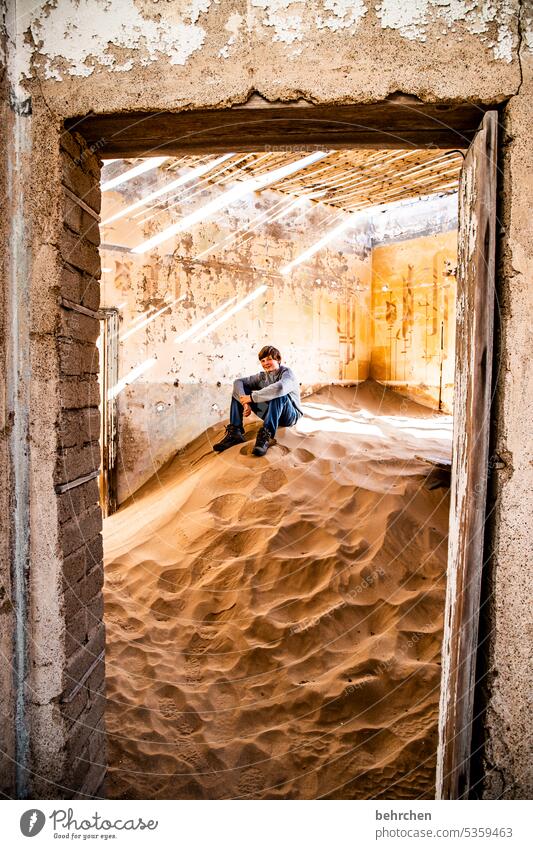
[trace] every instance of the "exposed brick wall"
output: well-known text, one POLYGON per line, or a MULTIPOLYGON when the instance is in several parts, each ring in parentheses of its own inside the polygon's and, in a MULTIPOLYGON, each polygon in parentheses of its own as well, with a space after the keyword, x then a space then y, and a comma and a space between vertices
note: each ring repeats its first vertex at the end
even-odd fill
POLYGON ((59 706, 65 725, 66 750, 64 782, 74 796, 98 793, 103 779, 105 756, 104 708, 105 704, 103 651, 105 644, 103 609, 102 521, 97 478, 86 479, 100 466, 99 433, 98 351, 96 344, 100 329, 98 316, 100 271, 98 214, 100 209, 99 163, 80 137, 64 132, 62 136, 63 229, 59 245, 62 265, 59 323, 57 337, 60 374, 60 416, 58 424, 59 443, 55 474, 60 530, 59 536, 63 559, 62 609, 65 625, 65 655, 64 686, 59 706))

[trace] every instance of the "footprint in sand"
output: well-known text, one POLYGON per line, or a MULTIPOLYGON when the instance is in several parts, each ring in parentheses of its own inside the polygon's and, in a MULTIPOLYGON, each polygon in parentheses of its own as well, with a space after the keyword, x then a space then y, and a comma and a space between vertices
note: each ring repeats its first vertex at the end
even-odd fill
POLYGON ((164 622, 174 618, 185 606, 185 602, 180 599, 173 599, 170 601, 160 598, 159 598, 151 605, 150 609, 154 618, 158 621, 164 622))
POLYGON ((306 449, 302 448, 299 448, 294 451, 294 454, 297 460, 303 463, 308 463, 313 462, 316 458, 314 454, 306 449))
POLYGON ((282 488, 288 481, 288 479, 284 472, 279 469, 271 468, 264 472, 260 479, 260 485, 271 492, 275 492, 282 488))
POLYGON ((237 789, 237 797, 257 797, 262 789, 264 781, 263 773, 257 768, 251 768, 244 772, 239 781, 237 789))
POLYGON ((209 505, 209 512, 216 517, 224 519, 232 519, 236 517, 239 511, 248 499, 245 495, 237 493, 228 493, 217 497, 212 500, 209 505))
POLYGON ((166 698, 158 699, 157 708, 160 714, 166 718, 171 719, 175 719, 181 714, 181 710, 179 706, 171 699, 166 698))

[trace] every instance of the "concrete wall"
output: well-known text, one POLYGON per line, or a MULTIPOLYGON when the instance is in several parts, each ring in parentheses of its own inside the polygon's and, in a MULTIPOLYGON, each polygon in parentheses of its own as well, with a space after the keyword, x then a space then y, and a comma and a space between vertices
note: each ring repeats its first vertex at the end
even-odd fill
MULTIPOLYGON (((486 798, 518 798, 533 794, 533 777, 526 741, 529 738, 531 622, 525 584, 526 553, 531 549, 530 470, 528 448, 532 370, 527 368, 532 258, 529 205, 533 181, 533 18, 530 5, 517 0, 496 0, 490 4, 411 0, 404 2, 294 2, 288 0, 204 1, 66 0, 57 4, 9 1, 11 46, 8 51, 13 122, 18 131, 8 139, 12 157, 22 156, 17 201, 23 227, 8 234, 4 252, 10 257, 6 277, 8 300, 26 291, 30 326, 20 317, 8 328, 11 335, 18 332, 18 359, 31 358, 32 376, 29 386, 23 372, 23 393, 6 405, 20 434, 26 425, 32 451, 17 455, 15 441, 10 442, 10 458, 29 482, 29 525, 22 528, 30 541, 30 569, 41 577, 49 601, 47 630, 38 603, 27 620, 45 652, 48 680, 55 681, 64 669, 64 653, 53 654, 56 624, 61 621, 58 583, 48 575, 48 550, 54 550, 58 538, 57 505, 53 494, 58 404, 59 351, 50 343, 51 324, 57 320, 62 217, 59 196, 61 134, 64 119, 86 112, 198 109, 244 103, 255 91, 267 101, 305 99, 312 103, 374 103, 398 92, 429 102, 471 101, 502 106, 500 269, 498 278, 499 352, 494 412, 493 509, 490 515, 489 540, 493 548, 485 608, 484 702, 487 708, 478 734, 483 745, 476 755, 481 770, 476 792, 486 798), (26 265, 23 277, 14 259, 26 265)), ((34 721, 31 712, 29 729, 32 742, 45 735, 28 759, 34 773, 25 790, 34 796, 66 793, 61 775, 67 761, 64 719, 54 711, 55 695, 48 686, 37 700, 42 721, 34 721)), ((22 551, 24 540, 20 522, 25 504, 17 504, 11 525, 12 551, 22 551)), ((33 586, 32 605, 37 604, 39 586, 33 586)))
MULTIPOLYGON (((369 221, 363 221, 285 276, 279 270, 347 218, 339 210, 308 201, 276 221, 255 226, 273 210, 284 211, 292 198, 267 190, 253 194, 144 255, 129 252, 150 235, 221 195, 223 189, 210 184, 199 193, 193 183, 190 194, 178 205, 151 218, 148 225, 129 215, 101 228, 103 277, 101 306, 120 308, 119 381, 118 393, 119 431, 118 501, 122 502, 178 450, 210 426, 227 417, 234 378, 261 370, 256 354, 265 342, 276 344, 304 387, 343 380, 361 381, 368 377, 370 354, 370 296, 371 274, 369 221), (210 332, 205 320, 211 315, 219 323, 210 332), (226 320, 222 318, 233 308, 240 308, 226 320), (146 368, 135 378, 137 368, 146 368)), ((102 221, 170 180, 160 168, 103 195, 102 221)), ((115 162, 104 171, 105 180, 115 162)))
MULTIPOLYGON (((5 721, 5 717, 12 717, 15 713, 13 697, 13 639, 14 621, 12 600, 13 596, 11 581, 11 530, 9 522, 3 521, 0 527, 0 715, 4 719, 0 724, 0 791, 6 794, 15 786, 15 743, 14 723, 5 721)), ((0 462, 3 473, 0 479, 0 510, 3 517, 10 515, 12 503, 11 498, 12 470, 10 462, 10 422, 7 402, 9 357, 7 340, 9 288, 6 284, 10 268, 6 251, 2 251, 0 257, 0 462)), ((0 243, 7 246, 10 236, 10 216, 12 205, 8 157, 8 140, 14 124, 9 108, 9 88, 5 62, 7 49, 5 33, 0 42, 0 192, 4 202, 4 214, 0 218, 0 243)))

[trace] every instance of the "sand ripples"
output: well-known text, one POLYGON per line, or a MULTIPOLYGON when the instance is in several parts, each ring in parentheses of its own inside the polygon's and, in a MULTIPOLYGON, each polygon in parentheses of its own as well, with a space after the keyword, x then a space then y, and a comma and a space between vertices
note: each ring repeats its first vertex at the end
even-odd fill
POLYGON ((370 386, 321 392, 311 399, 307 427, 280 432, 278 442, 263 459, 250 457, 250 443, 219 456, 209 451, 216 434, 210 431, 193 443, 106 522, 107 719, 110 764, 109 795, 124 798, 433 798, 445 581, 448 492, 442 488, 430 490, 424 484, 430 468, 414 458, 421 448, 446 454, 450 439, 441 435, 448 420, 427 418, 429 411, 370 386))

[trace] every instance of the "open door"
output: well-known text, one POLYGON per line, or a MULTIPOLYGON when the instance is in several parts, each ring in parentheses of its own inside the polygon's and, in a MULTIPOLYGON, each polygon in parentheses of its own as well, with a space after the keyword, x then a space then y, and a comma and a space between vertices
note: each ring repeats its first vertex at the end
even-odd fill
POLYGON ((118 381, 118 347, 119 319, 118 310, 113 308, 100 309, 101 319, 100 348, 101 361, 100 366, 101 400, 101 424, 100 445, 101 449, 100 500, 103 516, 106 517, 117 510, 117 496, 116 473, 118 432, 117 425, 117 404, 114 391, 118 381))
POLYGON ((448 799, 469 798, 470 766, 475 676, 487 485, 491 388, 495 269, 497 148, 497 111, 487 112, 467 153, 461 174, 459 193, 459 228, 457 294, 456 366, 454 401, 454 424, 447 590, 445 611, 439 725, 439 746, 437 762, 437 798, 448 799))

